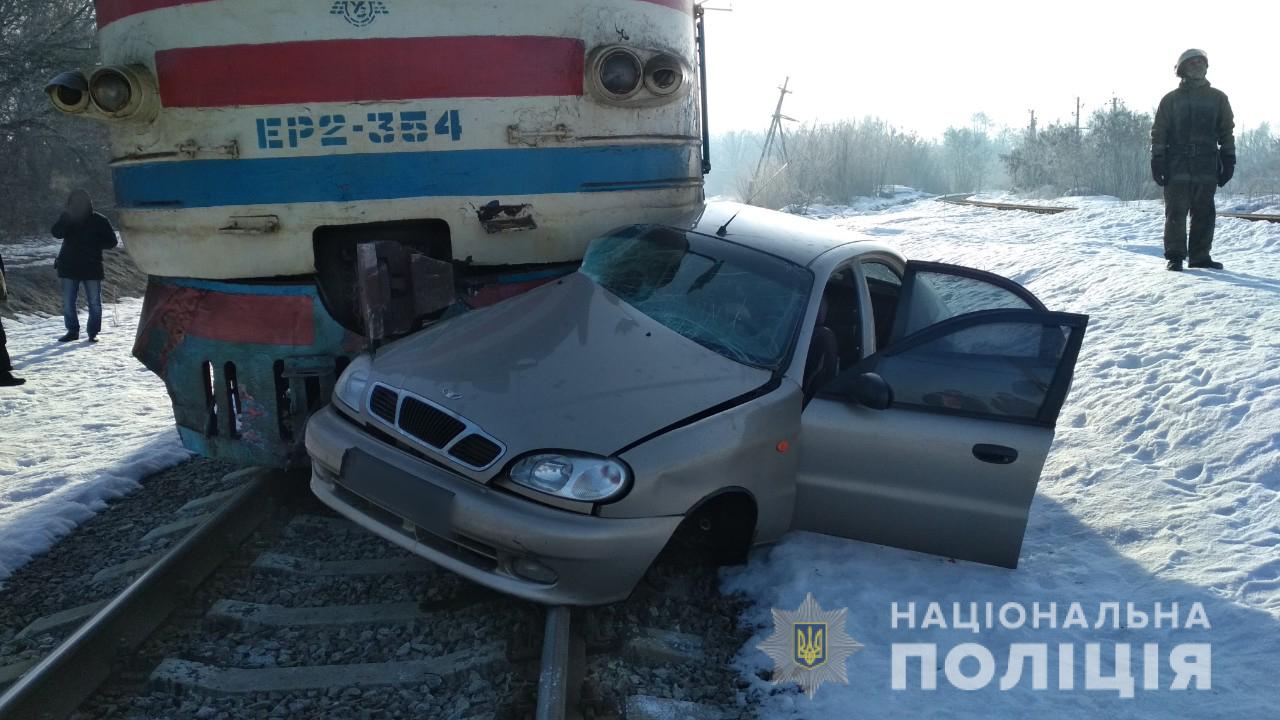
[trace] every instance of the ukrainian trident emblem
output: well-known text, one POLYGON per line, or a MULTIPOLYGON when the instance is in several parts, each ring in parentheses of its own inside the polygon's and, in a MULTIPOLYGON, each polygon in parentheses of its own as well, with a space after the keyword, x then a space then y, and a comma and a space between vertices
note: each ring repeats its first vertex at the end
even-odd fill
POLYGON ((795 644, 794 661, 807 668, 813 668, 826 662, 826 623, 795 623, 795 644))
POLYGON ((775 666, 772 680, 774 684, 796 682, 811 700, 818 688, 825 682, 848 683, 845 664, 846 658, 863 647, 847 634, 845 627, 847 608, 824 612, 810 593, 795 613, 773 609, 774 634, 758 647, 772 658, 775 666))
POLYGON ((330 14, 343 16, 347 22, 357 27, 364 27, 370 25, 380 15, 390 14, 386 4, 380 0, 338 0, 332 3, 330 14))

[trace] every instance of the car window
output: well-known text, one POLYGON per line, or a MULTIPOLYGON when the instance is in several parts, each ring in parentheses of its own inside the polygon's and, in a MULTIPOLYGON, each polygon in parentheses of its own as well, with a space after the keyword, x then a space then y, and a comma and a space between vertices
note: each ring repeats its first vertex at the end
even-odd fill
POLYGON ((884 263, 873 261, 864 262, 863 268, 869 282, 875 281, 892 286, 900 287, 902 282, 900 276, 884 263))
POLYGON ((1038 418, 1048 396, 1070 333, 1069 327, 1037 322, 992 322, 963 328, 885 357, 878 365, 877 371, 893 389, 896 404, 945 412, 952 411, 988 416, 999 419, 1034 420, 1038 418))
POLYGON ((674 331, 723 356, 745 364, 777 370, 787 358, 808 301, 812 280, 810 271, 780 258, 730 242, 661 226, 634 226, 592 241, 580 270, 626 303, 674 331))
POLYGON ((845 267, 832 275, 824 291, 824 297, 829 305, 824 323, 833 331, 836 340, 840 367, 850 367, 860 361, 863 355, 862 332, 857 284, 852 267, 845 267))
POLYGON ((884 263, 873 261, 863 263, 863 271, 870 295, 873 327, 877 348, 885 347, 889 342, 900 299, 902 280, 896 272, 884 263))
POLYGON ((951 318, 977 311, 1001 309, 1033 309, 1027 302, 1008 290, 981 279, 952 274, 922 271, 916 273, 911 292, 910 312, 901 337, 906 337, 917 331, 951 318))

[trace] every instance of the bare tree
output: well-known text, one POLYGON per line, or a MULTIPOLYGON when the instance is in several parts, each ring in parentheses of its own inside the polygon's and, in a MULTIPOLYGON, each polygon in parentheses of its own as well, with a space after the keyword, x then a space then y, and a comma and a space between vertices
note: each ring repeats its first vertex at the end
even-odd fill
POLYGON ((1275 135, 1270 125, 1264 122, 1256 128, 1241 133, 1237 143, 1238 164, 1234 188, 1237 192, 1251 196, 1280 194, 1280 138, 1275 135))
POLYGON ((71 187, 85 187, 104 206, 110 196, 105 129, 95 124, 62 117, 52 109, 43 91, 46 81, 62 70, 92 67, 96 56, 94 41, 94 9, 91 0, 0 0, 0 165, 7 171, 0 175, 0 191, 9 202, 0 205, 0 237, 46 227, 71 187))

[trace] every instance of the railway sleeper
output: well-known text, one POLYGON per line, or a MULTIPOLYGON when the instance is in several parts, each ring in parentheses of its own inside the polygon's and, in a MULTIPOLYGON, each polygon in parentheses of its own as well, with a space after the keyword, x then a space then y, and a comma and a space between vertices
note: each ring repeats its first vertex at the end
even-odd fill
POLYGON ((243 695, 257 693, 292 693, 354 687, 366 688, 396 686, 416 686, 441 682, 476 671, 482 674, 507 664, 505 643, 493 642, 430 660, 342 665, 284 667, 250 669, 217 667, 196 662, 172 658, 164 659, 150 676, 150 684, 156 689, 169 692, 196 691, 217 695, 243 695))
POLYGON ((270 627, 339 627, 369 625, 407 624, 430 617, 416 601, 360 605, 305 607, 287 607, 275 605, 267 605, 223 599, 216 602, 206 616, 212 621, 226 625, 232 625, 247 629, 270 627))

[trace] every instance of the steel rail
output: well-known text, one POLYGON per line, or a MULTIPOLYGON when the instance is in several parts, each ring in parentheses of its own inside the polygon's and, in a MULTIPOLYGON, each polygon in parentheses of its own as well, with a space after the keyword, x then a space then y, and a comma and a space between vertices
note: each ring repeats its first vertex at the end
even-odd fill
MULTIPOLYGON (((1003 210, 1017 210, 1042 214, 1055 214, 1077 209, 1072 207, 1039 206, 1026 204, 1006 203, 970 200, 971 194, 942 195, 936 199, 945 203, 980 207, 1003 210)), ((1217 217, 1240 219, 1251 221, 1280 223, 1280 215, 1225 212, 1218 212, 1217 217)))
POLYGON ((138 648, 238 546, 273 512, 287 484, 279 471, 255 469, 244 472, 252 478, 215 514, 179 542, 156 563, 19 680, 0 699, 0 717, 9 720, 56 720, 66 717, 88 699, 110 675, 117 662, 138 648))
POLYGON ((552 606, 548 608, 542 653, 535 720, 565 720, 567 712, 571 634, 571 612, 568 606, 552 606))
POLYGON ((1250 221, 1280 223, 1280 215, 1270 214, 1259 214, 1220 212, 1216 215, 1223 217, 1247 220, 1250 221))
POLYGON ((951 204, 974 206, 1002 210, 1013 210, 1029 212, 1040 214, 1056 214, 1077 209, 1072 207, 1038 206, 1034 205, 980 201, 969 199, 972 194, 964 194, 960 195, 949 195, 938 197, 939 201, 951 204))

